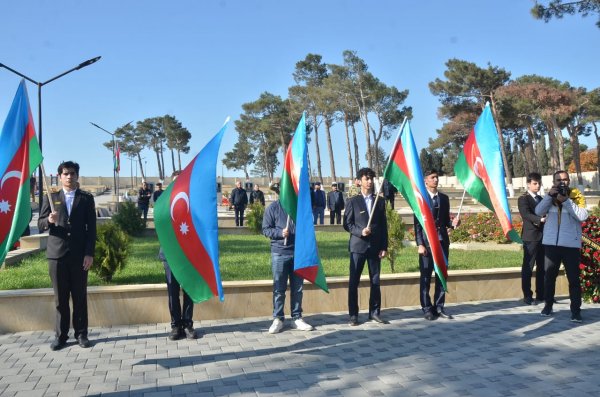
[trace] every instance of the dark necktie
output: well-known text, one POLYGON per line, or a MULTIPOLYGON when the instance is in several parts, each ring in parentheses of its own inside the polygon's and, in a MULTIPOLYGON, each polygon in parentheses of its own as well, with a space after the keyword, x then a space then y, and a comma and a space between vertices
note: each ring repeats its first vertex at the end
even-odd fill
POLYGON ((435 221, 436 219, 436 225, 437 223, 439 212, 439 200, 438 195, 435 195, 433 198, 433 214, 435 221))
POLYGON ((536 205, 540 203, 542 201, 542 197, 538 195, 535 196, 536 205))

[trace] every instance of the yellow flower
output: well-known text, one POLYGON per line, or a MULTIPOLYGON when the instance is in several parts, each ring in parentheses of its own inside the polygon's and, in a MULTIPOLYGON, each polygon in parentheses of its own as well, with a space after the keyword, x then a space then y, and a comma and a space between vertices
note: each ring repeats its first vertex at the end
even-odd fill
POLYGON ((572 188, 569 197, 573 202, 581 208, 585 208, 586 206, 585 198, 583 194, 576 188, 572 188))

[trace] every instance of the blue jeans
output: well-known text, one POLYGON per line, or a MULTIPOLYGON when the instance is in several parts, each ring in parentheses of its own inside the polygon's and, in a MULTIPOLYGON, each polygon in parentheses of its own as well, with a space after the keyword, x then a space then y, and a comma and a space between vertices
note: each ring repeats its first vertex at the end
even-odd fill
POLYGON ((285 295, 287 287, 288 279, 290 280, 291 300, 290 305, 291 315, 294 320, 302 317, 303 279, 293 273, 293 256, 285 255, 276 253, 272 253, 273 293, 273 317, 284 320, 285 295))
POLYGON ((324 214, 325 208, 323 207, 314 207, 313 210, 313 217, 314 225, 318 224, 317 223, 317 219, 319 219, 319 224, 322 225, 324 224, 324 214))

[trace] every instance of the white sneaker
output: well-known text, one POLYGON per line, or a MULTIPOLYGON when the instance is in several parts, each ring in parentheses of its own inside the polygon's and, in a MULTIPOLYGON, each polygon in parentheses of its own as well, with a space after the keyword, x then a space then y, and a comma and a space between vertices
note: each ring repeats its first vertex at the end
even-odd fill
POLYGON ((283 326, 283 321, 278 318, 275 318, 273 322, 268 331, 270 335, 271 334, 275 334, 278 333, 282 330, 283 326))
POLYGON ((298 319, 292 321, 292 325, 291 328, 296 329, 302 331, 312 331, 314 328, 303 320, 302 318, 298 318, 298 319))

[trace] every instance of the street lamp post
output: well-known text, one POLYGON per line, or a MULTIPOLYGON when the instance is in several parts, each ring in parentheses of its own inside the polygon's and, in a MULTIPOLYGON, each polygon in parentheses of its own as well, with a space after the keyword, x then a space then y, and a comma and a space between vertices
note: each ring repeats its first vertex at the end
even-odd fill
MULTIPOLYGON (((84 68, 98 61, 102 56, 98 56, 81 63, 75 67, 60 74, 44 82, 39 82, 15 70, 4 64, 0 63, 0 66, 29 81, 38 86, 38 141, 40 149, 42 149, 42 87, 74 71, 84 68)), ((39 193, 38 197, 41 211, 41 207, 43 196, 43 179, 42 170, 40 166, 38 176, 38 187, 39 193)))
MULTIPOLYGON (((116 148, 115 139, 115 134, 92 122, 90 124, 112 136, 112 144, 113 166, 113 171, 114 193, 117 199, 117 203, 119 200, 119 185, 117 180, 119 177, 118 172, 115 165, 116 160, 116 156, 115 152, 116 148)), ((131 124, 134 121, 130 121, 121 128, 124 128, 131 124)))

